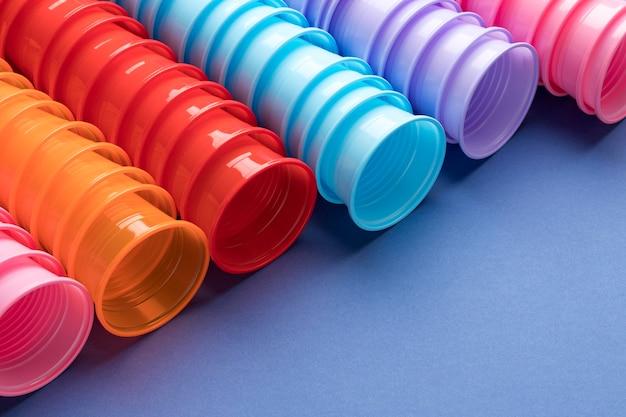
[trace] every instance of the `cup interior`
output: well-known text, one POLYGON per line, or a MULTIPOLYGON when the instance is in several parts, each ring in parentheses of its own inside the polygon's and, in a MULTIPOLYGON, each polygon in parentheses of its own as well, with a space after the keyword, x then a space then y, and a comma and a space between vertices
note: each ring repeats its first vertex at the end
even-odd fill
POLYGON ((487 157, 498 151, 512 136, 519 127, 530 107, 536 91, 537 77, 534 54, 531 48, 523 44, 517 44, 499 56, 489 67, 473 92, 466 111, 460 143, 464 151, 468 156, 478 159, 487 157))
POLYGON ((417 119, 398 127, 371 154, 363 169, 352 193, 350 209, 353 218, 358 225, 366 230, 382 230, 398 222, 410 213, 426 196, 432 187, 441 169, 445 152, 445 144, 440 126, 434 122, 417 119))
POLYGON ((279 163, 271 164, 244 183, 242 187, 226 205, 220 214, 213 232, 210 238, 213 257, 223 270, 233 273, 241 273, 255 270, 271 262, 288 249, 301 233, 311 214, 316 196, 315 180, 310 170, 300 161, 289 159, 281 159, 279 163))
MULTIPOLYGON (((49 382, 65 370, 81 350, 91 327, 92 316, 91 311, 91 302, 82 288, 71 283, 60 283, 56 282, 39 288, 25 295, 15 302, 0 318, 0 395, 11 396, 22 395, 36 390, 49 382)), ((20 272, 20 278, 27 279, 30 273, 35 273, 34 268, 42 268, 37 265, 25 265, 20 272)))
POLYGON ((127 336, 144 334, 161 326, 174 317, 188 304, 203 280, 207 262, 204 242, 197 230, 174 223, 167 226, 152 230, 133 242, 133 246, 114 267, 105 279, 101 306, 97 306, 100 318, 108 328, 116 334, 127 336))
POLYGON ((616 122, 626 117, 626 37, 624 37, 616 49, 608 67, 602 86, 600 98, 600 107, 598 112, 609 122, 616 122))

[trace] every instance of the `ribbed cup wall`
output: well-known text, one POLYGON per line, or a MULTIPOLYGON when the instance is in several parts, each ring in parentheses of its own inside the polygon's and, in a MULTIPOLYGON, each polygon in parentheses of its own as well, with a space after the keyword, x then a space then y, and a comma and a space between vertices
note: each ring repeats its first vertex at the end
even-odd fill
POLYGON ((203 280, 209 261, 206 239, 203 232, 193 224, 175 219, 176 211, 172 197, 163 189, 157 186, 146 172, 130 166, 128 155, 117 146, 103 141, 103 134, 92 125, 74 120, 69 110, 40 91, 34 90, 25 77, 9 72, 0 72, 0 136, 4 139, 0 156, 0 204, 10 211, 18 223, 29 230, 42 247, 61 261, 71 276, 76 278, 87 287, 95 303, 97 315, 104 327, 118 336, 135 336, 157 329, 177 315, 193 297, 203 280))
POLYGON ((536 46, 541 62, 541 81, 552 94, 559 96, 569 95, 575 98, 581 110, 590 115, 596 115, 605 123, 616 123, 626 118, 626 2, 618 0, 460 0, 462 7, 480 14, 488 23, 504 27, 510 30, 516 40, 528 42, 536 46))
POLYGON ((82 349, 89 335, 93 320, 93 304, 85 287, 78 282, 67 278, 60 263, 50 255, 37 249, 34 240, 25 230, 17 226, 8 212, 0 207, 0 396, 17 396, 32 392, 46 385, 56 378, 71 364, 82 349))
POLYGON ((234 101, 223 87, 207 80, 201 70, 190 65, 177 63, 171 50, 162 43, 146 38, 145 29, 115 4, 90 0, 40 0, 34 3, 26 0, 7 0, 4 8, 0 10, 0 49, 17 69, 28 76, 37 86, 68 106, 77 116, 98 126, 109 140, 127 151, 135 165, 146 170, 173 195, 182 218, 199 225, 207 235, 212 259, 223 270, 233 273, 247 273, 267 265, 287 250, 302 232, 311 215, 317 194, 313 172, 298 159, 285 158, 283 145, 275 133, 256 126, 255 116, 245 105, 234 101))
POLYGON ((474 13, 460 13, 460 7, 452 0, 352 0, 348 1, 326 0, 285 0, 289 5, 303 12, 312 24, 330 32, 337 41, 340 53, 365 59, 377 74, 387 78, 395 88, 409 98, 415 112, 430 115, 441 122, 451 143, 459 143, 466 156, 477 159, 488 157, 503 147, 515 133, 526 116, 535 94, 538 75, 538 65, 536 53, 530 45, 523 43, 512 43, 510 33, 500 28, 485 28, 480 18, 474 13))
POLYGON ((445 140, 441 125, 432 118, 413 115, 408 100, 392 89, 388 82, 373 75, 368 65, 360 59, 337 56, 336 44, 328 33, 308 26, 305 18, 297 11, 285 7, 282 1, 249 1, 203 0, 197 1, 119 0, 120 4, 145 24, 152 36, 170 45, 181 59, 203 68, 210 78, 223 84, 233 92, 234 97, 249 104, 257 115, 260 124, 272 129, 281 135, 290 154, 303 160, 315 170, 319 191, 329 202, 346 204, 355 223, 366 230, 380 230, 397 223, 411 212, 425 197, 433 185, 440 171, 445 151, 445 140))

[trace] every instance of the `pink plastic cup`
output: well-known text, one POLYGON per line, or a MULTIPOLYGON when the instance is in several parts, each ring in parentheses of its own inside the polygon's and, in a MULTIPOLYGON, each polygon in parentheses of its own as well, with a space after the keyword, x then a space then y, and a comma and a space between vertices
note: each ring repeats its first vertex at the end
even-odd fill
POLYGON ((457 0, 465 10, 473 11, 481 15, 488 23, 507 28, 513 35, 515 40, 528 42, 534 45, 539 53, 541 64, 541 81, 551 93, 560 96, 568 94, 575 97, 580 108, 587 114, 596 114, 604 123, 616 123, 626 117, 626 2, 622 0, 457 0))
POLYGON ((4 209, 0 208, 0 396, 12 397, 30 393, 46 385, 56 378, 71 364, 82 349, 89 335, 93 320, 93 305, 88 292, 79 282, 65 277, 63 268, 59 262, 49 254, 35 249, 35 244, 31 236, 24 230, 15 225, 11 217, 4 209))

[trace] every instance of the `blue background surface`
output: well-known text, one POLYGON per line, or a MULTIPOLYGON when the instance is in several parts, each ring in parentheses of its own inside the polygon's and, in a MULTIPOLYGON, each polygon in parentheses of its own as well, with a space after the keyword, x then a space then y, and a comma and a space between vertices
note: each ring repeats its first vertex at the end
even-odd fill
POLYGON ((426 202, 402 224, 384 233, 371 234, 355 229, 343 207, 320 203, 310 225, 297 245, 279 261, 242 281, 213 271, 195 302, 171 325, 138 341, 110 337, 97 324, 86 348, 73 366, 49 387, 22 399, 0 399, 0 413, 7 416, 102 417, 114 416, 317 417, 617 417, 626 416, 626 124, 608 127, 578 111, 573 99, 550 97, 542 88, 525 124, 510 144, 486 162, 468 161, 455 146, 450 148, 442 177, 426 202))

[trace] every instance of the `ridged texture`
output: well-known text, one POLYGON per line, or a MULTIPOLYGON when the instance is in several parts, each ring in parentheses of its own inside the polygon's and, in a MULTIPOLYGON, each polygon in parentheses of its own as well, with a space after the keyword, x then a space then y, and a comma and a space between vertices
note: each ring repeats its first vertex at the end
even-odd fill
POLYGON ((93 320, 93 306, 87 289, 76 281, 64 277, 64 270, 60 263, 47 253, 37 250, 34 240, 25 230, 18 227, 8 213, 0 207, 0 396, 17 396, 32 392, 48 384, 58 376, 71 364, 82 349, 89 335, 93 320))
POLYGON ((617 123, 626 117, 626 3, 622 0, 459 0, 463 8, 480 14, 488 23, 508 28, 516 40, 528 42, 536 46, 541 62, 541 81, 551 93, 560 96, 569 95, 575 98, 580 108, 587 114, 595 114, 605 123, 617 123))
POLYGON ((460 7, 452 0, 354 0, 341 2, 336 0, 286 0, 288 4, 304 13, 312 24, 330 32, 336 39, 341 53, 366 59, 377 74, 388 79, 395 88, 409 98, 415 112, 429 115, 436 118, 442 123, 450 142, 459 144, 468 157, 478 159, 488 157, 503 147, 518 129, 526 115, 534 97, 538 75, 538 63, 536 53, 530 45, 522 43, 511 43, 511 34, 500 28, 483 28, 480 17, 470 13, 460 13, 460 7))
POLYGON ((146 170, 173 195, 182 218, 199 225, 207 235, 212 259, 223 270, 233 273, 247 273, 263 267, 284 253, 299 236, 310 218, 316 199, 315 179, 310 169, 298 159, 285 158, 283 145, 275 133, 257 126, 253 113, 245 105, 234 101, 222 86, 206 80, 201 70, 189 65, 177 63, 171 50, 160 42, 146 39, 145 29, 116 5, 92 0, 71 0, 60 2, 53 0, 6 0, 5 10, 0 10, 0 48, 15 67, 34 81, 35 85, 66 105, 80 118, 98 126, 109 140, 126 150, 134 164, 146 170))
POLYGON ((204 278, 209 261, 206 240, 202 231, 193 224, 175 219, 176 212, 173 200, 165 190, 157 186, 146 172, 130 166, 128 155, 117 146, 103 141, 102 132, 87 123, 74 121, 68 109, 32 87, 24 77, 11 72, 0 72, 0 136, 4 139, 0 158, 0 204, 7 207, 19 224, 28 229, 41 246, 62 262, 71 277, 75 277, 88 288, 95 303, 97 315, 105 328, 119 336, 133 336, 143 334, 162 326, 181 311, 194 295, 204 278))
POLYGON ((119 0, 120 4, 145 24, 152 36, 169 44, 181 59, 203 68, 210 78, 223 84, 233 92, 234 97, 247 103, 257 114, 260 124, 272 129, 281 135, 290 154, 307 162, 315 171, 319 190, 328 201, 347 204, 355 224, 367 230, 380 230, 395 224, 411 212, 425 197, 439 174, 445 151, 445 138, 441 127, 433 118, 412 116, 410 104, 406 98, 393 90, 383 78, 373 76, 367 63, 355 58, 343 58, 336 54, 336 44, 328 33, 308 26, 303 16, 280 1, 227 0, 171 1, 145 0, 119 0))

